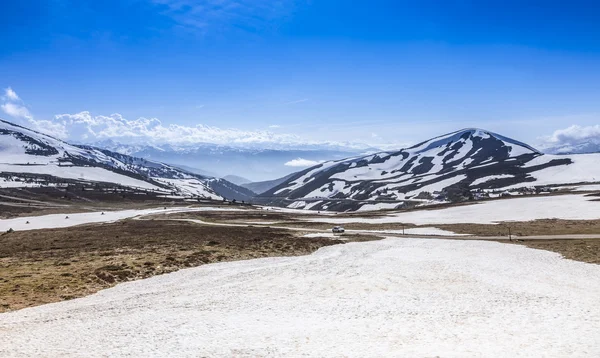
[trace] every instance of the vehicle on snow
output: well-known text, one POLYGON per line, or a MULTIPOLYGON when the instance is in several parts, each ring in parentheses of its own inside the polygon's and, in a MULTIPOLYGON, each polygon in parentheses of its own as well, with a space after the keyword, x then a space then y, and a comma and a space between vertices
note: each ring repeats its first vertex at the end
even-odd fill
POLYGON ((342 227, 340 226, 336 226, 332 228, 332 232, 335 233, 344 233, 345 231, 346 230, 342 227))

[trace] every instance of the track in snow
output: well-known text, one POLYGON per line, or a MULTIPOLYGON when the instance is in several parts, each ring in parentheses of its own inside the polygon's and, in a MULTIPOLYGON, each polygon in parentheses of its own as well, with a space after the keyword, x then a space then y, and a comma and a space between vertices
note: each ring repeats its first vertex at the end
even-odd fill
POLYGON ((149 356, 339 356, 362 357, 398 356, 594 356, 600 349, 600 266, 561 259, 559 254, 492 242, 445 240, 391 239, 381 241, 331 246, 304 257, 273 258, 207 265, 145 280, 122 284, 85 298, 37 307, 0 315, 0 356, 22 355, 149 356))

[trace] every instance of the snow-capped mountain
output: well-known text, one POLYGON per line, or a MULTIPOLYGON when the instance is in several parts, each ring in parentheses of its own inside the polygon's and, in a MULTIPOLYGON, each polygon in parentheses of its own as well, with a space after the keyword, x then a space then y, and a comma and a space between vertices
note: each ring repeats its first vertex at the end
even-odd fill
POLYGON ((254 193, 221 179, 210 178, 189 172, 173 166, 90 146, 76 146, 54 138, 5 121, 0 120, 0 187, 10 187, 52 185, 64 182, 111 183, 125 187, 168 194, 218 200, 225 198, 242 200, 250 198, 254 193))
POLYGON ((376 154, 326 162, 300 172, 275 187, 260 195, 264 201, 284 203, 299 207, 308 207, 309 203, 302 201, 308 199, 314 201, 309 206, 313 209, 331 208, 331 201, 382 201, 397 202, 429 197, 436 192, 442 191, 503 188, 600 181, 600 155, 584 155, 562 156, 545 155, 524 143, 482 129, 465 129, 428 140, 409 148, 393 152, 381 152, 376 154))

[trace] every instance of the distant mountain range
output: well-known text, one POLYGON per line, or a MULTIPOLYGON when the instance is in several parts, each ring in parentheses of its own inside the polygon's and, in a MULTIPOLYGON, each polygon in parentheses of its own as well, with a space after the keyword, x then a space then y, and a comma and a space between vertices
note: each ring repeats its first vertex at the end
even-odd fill
MULTIPOLYGON (((524 143, 481 129, 466 129, 434 138, 405 149, 365 155, 357 155, 325 162, 307 169, 272 180, 253 182, 236 175, 219 178, 193 168, 193 163, 180 166, 121 153, 110 149, 86 145, 74 145, 11 123, 0 120, 0 188, 13 187, 82 185, 100 190, 127 188, 143 193, 192 199, 232 199, 315 210, 344 210, 368 207, 396 207, 406 202, 429 201, 438 196, 465 196, 479 189, 508 189, 600 181, 600 154, 582 154, 556 155, 544 154, 524 143)), ((185 155, 199 155, 201 149, 197 148, 185 155)), ((202 168, 214 173, 214 168, 209 166, 202 168)), ((261 156, 257 154, 256 160, 259 164, 261 156)))
POLYGON ((159 162, 167 163, 178 166, 199 174, 220 177, 231 175, 246 177, 260 181, 269 180, 287 175, 299 169, 284 164, 298 158, 315 161, 339 159, 368 152, 376 152, 380 149, 368 147, 357 148, 331 145, 278 147, 265 149, 261 148, 229 146, 205 143, 199 143, 184 146, 164 145, 146 145, 124 144, 109 140, 93 143, 94 146, 104 148, 116 152, 159 162))

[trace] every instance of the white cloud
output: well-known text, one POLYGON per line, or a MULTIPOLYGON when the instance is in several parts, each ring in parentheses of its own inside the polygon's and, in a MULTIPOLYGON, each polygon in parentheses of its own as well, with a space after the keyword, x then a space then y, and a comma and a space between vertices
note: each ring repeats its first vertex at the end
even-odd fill
POLYGON ((7 114, 13 117, 17 118, 32 119, 32 117, 28 109, 25 107, 19 104, 10 102, 7 102, 1 105, 0 104, 1 109, 7 114))
POLYGON ((576 143, 584 141, 595 140, 600 141, 600 125, 586 126, 573 125, 569 127, 564 129, 556 130, 550 138, 550 142, 555 143, 576 143))
POLYGON ((61 137, 67 137, 72 140, 90 142, 108 139, 112 139, 122 142, 130 142, 182 145, 204 143, 231 145, 276 143, 281 144, 311 144, 297 136, 289 134, 277 134, 267 131, 247 131, 233 128, 227 129, 199 124, 195 126, 188 126, 175 124, 165 125, 157 118, 141 118, 129 120, 118 114, 113 114, 109 116, 93 115, 89 112, 86 111, 74 114, 64 114, 56 115, 52 121, 53 133, 61 133, 61 137))
POLYGON ((542 147, 546 149, 548 152, 559 153, 594 151, 600 148, 600 125, 581 126, 579 125, 572 125, 566 128, 557 130, 550 136, 543 138, 543 142, 542 147))
POLYGON ((269 128, 275 129, 280 128, 282 127, 279 125, 270 125, 269 128))
MULTIPOLYGON (((7 97, 1 97, 5 102, 0 107, 3 111, 13 117, 24 121, 17 123, 32 129, 67 141, 92 144, 105 140, 113 140, 118 143, 142 145, 146 144, 155 145, 171 145, 181 147, 192 146, 200 144, 213 144, 258 149, 343 150, 355 152, 365 149, 368 145, 357 143, 310 140, 293 134, 277 133, 267 130, 244 130, 233 128, 222 128, 200 124, 193 126, 174 124, 163 124, 158 118, 146 118, 142 117, 130 120, 117 113, 108 116, 102 115, 94 115, 87 111, 71 114, 59 114, 50 119, 36 119, 22 103, 6 102, 7 97)), ((279 125, 271 125, 269 129, 277 129, 279 125)))
POLYGON ((29 119, 33 118, 31 114, 27 108, 23 105, 21 100, 15 91, 11 87, 5 88, 5 95, 1 97, 3 103, 0 106, 3 112, 11 116, 16 118, 29 119))
POLYGON ((19 96, 16 93, 11 87, 9 87, 5 89, 5 95, 7 99, 7 100, 15 102, 20 100, 19 96))
MULTIPOLYGON (((87 111, 71 114, 60 114, 51 119, 35 119, 18 95, 10 87, 5 89, 5 95, 0 97, 0 109, 12 117, 19 120, 19 124, 64 140, 83 143, 96 143, 103 140, 113 140, 119 143, 160 145, 164 144, 183 147, 206 143, 239 147, 262 149, 310 149, 358 151, 365 149, 367 145, 356 143, 310 140, 291 134, 277 133, 267 130, 242 130, 234 128, 222 128, 200 124, 193 126, 174 124, 165 125, 158 118, 146 118, 142 117, 130 120, 117 113, 108 116, 102 115, 94 115, 87 111)), ((271 125, 268 129, 278 129, 280 125, 271 125)))
POLYGON ((88 110, 80 113, 70 114, 61 114, 54 116, 53 120, 30 120, 30 125, 36 130, 41 131, 66 140, 87 143, 93 143, 105 140, 113 140, 120 143, 161 145, 165 144, 183 147, 205 143, 240 147, 266 149, 310 149, 347 150, 358 151, 363 150, 369 146, 357 143, 309 140, 293 134, 277 133, 267 130, 244 130, 233 128, 222 128, 200 124, 193 126, 174 124, 163 124, 158 118, 146 118, 142 117, 130 120, 117 113, 108 116, 91 114, 88 110))
POLYGON ((325 161, 317 161, 300 158, 297 158, 284 163, 285 166, 298 167, 309 167, 317 165, 325 161))

